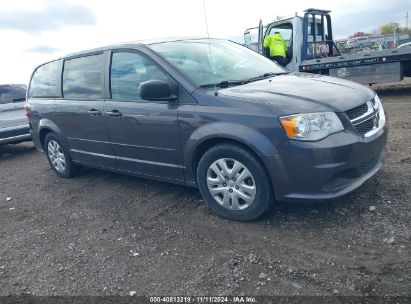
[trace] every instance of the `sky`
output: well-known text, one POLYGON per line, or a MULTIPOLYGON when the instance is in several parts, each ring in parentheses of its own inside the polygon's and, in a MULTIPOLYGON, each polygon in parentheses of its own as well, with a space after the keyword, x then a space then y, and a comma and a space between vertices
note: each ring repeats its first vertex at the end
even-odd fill
MULTIPOLYGON (((11 83, 28 83, 32 70, 39 64, 73 52, 120 42, 166 37, 207 36, 203 0, 117 0, 113 1, 95 0, 0 0, 0 84, 11 83)), ((411 16, 411 0, 394 0, 383 2, 364 0, 316 0, 294 0, 284 1, 262 0, 245 1, 227 0, 204 0, 209 33, 211 37, 232 39, 241 42, 243 33, 246 28, 257 26, 260 19, 265 23, 273 21, 279 16, 285 17, 297 14, 302 16, 304 10, 311 7, 331 10, 334 38, 344 38, 358 31, 371 32, 380 25, 390 22, 397 22, 405 27, 405 17, 407 10, 411 16)))

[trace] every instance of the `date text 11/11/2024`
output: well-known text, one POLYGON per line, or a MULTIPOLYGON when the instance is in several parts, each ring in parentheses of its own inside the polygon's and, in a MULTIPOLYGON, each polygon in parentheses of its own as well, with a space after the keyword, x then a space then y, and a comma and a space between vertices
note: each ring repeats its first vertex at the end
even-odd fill
POLYGON ((222 296, 218 296, 214 297, 210 296, 198 296, 194 297, 184 296, 179 297, 174 296, 168 297, 167 296, 159 297, 154 296, 149 298, 151 303, 255 303, 257 302, 256 298, 252 297, 242 296, 234 296, 230 297, 222 296))

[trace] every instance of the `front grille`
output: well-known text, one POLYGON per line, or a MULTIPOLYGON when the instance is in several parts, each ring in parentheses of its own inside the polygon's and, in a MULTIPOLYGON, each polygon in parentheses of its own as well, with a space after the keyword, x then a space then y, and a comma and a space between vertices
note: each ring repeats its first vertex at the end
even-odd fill
POLYGON ((360 134, 365 137, 369 136, 374 133, 370 131, 376 131, 382 126, 379 126, 380 117, 379 116, 379 105, 375 99, 372 100, 359 106, 358 106, 347 111, 344 113, 347 115, 351 122, 360 134))
POLYGON ((354 168, 349 168, 332 176, 323 187, 322 190, 326 192, 336 192, 346 187, 351 183, 352 183, 353 179, 358 178, 358 171, 354 168))
POLYGON ((366 103, 363 104, 355 108, 349 110, 345 112, 349 118, 351 120, 352 120, 359 117, 363 115, 368 111, 368 107, 366 103))
POLYGON ((354 180, 367 174, 371 172, 378 164, 382 158, 382 153, 380 153, 362 162, 354 167, 348 168, 342 171, 337 173, 331 177, 323 187, 322 190, 328 192, 336 192, 346 187, 351 184, 354 180))
POLYGON ((373 119, 369 119, 356 125, 355 126, 359 133, 364 136, 364 135, 370 131, 374 128, 374 124, 373 119))

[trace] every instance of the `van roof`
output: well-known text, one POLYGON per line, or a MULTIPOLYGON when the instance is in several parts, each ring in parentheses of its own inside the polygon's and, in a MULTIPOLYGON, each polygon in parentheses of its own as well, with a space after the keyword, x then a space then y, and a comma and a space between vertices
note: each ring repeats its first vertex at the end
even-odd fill
POLYGON ((89 53, 101 52, 107 50, 115 48, 132 48, 138 46, 145 45, 149 45, 170 42, 184 41, 191 40, 208 40, 206 39, 215 40, 226 40, 228 39, 216 38, 212 38, 194 36, 192 37, 181 37, 161 38, 155 39, 139 40, 127 42, 112 44, 101 47, 90 49, 80 51, 67 54, 63 56, 49 60, 40 64, 35 67, 34 71, 40 67, 46 64, 67 58, 74 57, 89 53))
MULTIPOLYGON (((207 37, 172 37, 168 38, 162 38, 142 40, 138 40, 134 41, 112 44, 97 48, 84 50, 68 54, 60 58, 62 58, 71 57, 87 53, 90 53, 102 51, 114 48, 121 47, 134 47, 140 45, 149 45, 162 43, 171 42, 191 40, 201 40, 208 39, 207 37)), ((211 38, 209 39, 213 40, 223 40, 225 39, 211 38)))

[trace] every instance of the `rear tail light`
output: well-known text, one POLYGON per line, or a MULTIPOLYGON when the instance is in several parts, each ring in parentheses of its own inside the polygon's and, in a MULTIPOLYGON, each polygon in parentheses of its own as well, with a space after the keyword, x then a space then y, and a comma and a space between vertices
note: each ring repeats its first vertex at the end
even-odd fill
POLYGON ((24 114, 29 121, 29 113, 30 107, 28 103, 25 103, 23 109, 24 107, 24 114))

